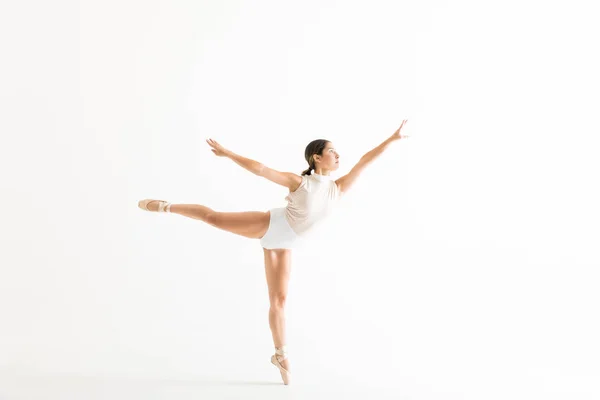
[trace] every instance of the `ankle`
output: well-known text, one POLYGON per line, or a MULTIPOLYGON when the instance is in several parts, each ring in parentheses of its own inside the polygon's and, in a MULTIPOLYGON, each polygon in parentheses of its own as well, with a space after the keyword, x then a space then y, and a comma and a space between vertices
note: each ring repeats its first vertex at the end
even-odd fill
POLYGON ((159 212, 171 213, 171 203, 164 201, 158 201, 157 210, 159 212))
POLYGON ((286 359, 288 354, 287 346, 285 345, 283 345, 279 347, 275 346, 275 352, 278 356, 279 359, 286 359))

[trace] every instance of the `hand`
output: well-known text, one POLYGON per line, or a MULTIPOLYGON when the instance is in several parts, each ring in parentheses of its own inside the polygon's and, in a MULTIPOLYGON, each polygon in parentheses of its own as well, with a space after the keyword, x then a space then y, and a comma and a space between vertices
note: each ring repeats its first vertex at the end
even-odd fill
POLYGON ((392 140, 401 140, 399 139, 410 137, 410 135, 401 135, 400 132, 407 120, 403 120, 402 124, 400 126, 394 133, 391 137, 392 140))
POLYGON ((216 155, 220 157, 223 157, 228 155, 228 150, 221 145, 219 143, 212 139, 206 139, 207 143, 212 147, 211 151, 216 155))

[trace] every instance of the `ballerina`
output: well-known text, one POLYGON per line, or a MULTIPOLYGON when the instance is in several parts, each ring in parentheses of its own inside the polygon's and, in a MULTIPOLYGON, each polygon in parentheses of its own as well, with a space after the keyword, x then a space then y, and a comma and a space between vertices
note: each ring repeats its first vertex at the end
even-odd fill
POLYGON ((285 332, 285 319, 284 308, 287 296, 291 264, 291 253, 298 238, 308 232, 328 216, 337 202, 352 186, 365 167, 378 157, 391 143, 410 136, 401 134, 401 130, 407 120, 403 120, 402 124, 392 135, 379 145, 362 156, 358 163, 345 175, 335 180, 331 177, 331 173, 339 168, 339 155, 332 142, 322 139, 313 140, 305 147, 305 158, 309 165, 300 175, 290 172, 282 172, 268 167, 260 162, 246 158, 227 149, 213 139, 206 140, 215 156, 228 158, 254 174, 288 188, 289 192, 285 199, 289 202, 286 207, 273 208, 267 211, 224 212, 216 211, 204 205, 194 204, 172 204, 164 200, 146 199, 138 202, 138 207, 146 211, 172 213, 199 220, 220 229, 252 239, 259 239, 263 250, 270 305, 269 314, 269 323, 276 352, 271 357, 271 363, 279 368, 284 385, 288 385, 291 378, 285 332))

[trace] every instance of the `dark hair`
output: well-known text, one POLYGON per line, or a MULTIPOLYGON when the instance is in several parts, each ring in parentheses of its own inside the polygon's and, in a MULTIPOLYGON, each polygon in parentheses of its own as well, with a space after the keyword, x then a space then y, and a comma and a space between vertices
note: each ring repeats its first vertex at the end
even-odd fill
POLYGON ((312 175, 311 170, 315 170, 315 166, 314 155, 322 155, 324 149, 329 141, 324 139, 316 139, 311 142, 306 146, 305 153, 305 158, 309 165, 309 168, 302 172, 301 175, 312 175))

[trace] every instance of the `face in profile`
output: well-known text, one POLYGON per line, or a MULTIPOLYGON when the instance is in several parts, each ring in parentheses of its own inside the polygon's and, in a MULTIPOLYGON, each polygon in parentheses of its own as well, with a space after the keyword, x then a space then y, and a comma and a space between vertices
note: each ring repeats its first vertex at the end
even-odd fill
POLYGON ((332 142, 328 142, 321 156, 317 156, 317 160, 319 161, 319 165, 321 169, 333 171, 337 170, 339 167, 339 156, 332 142))

